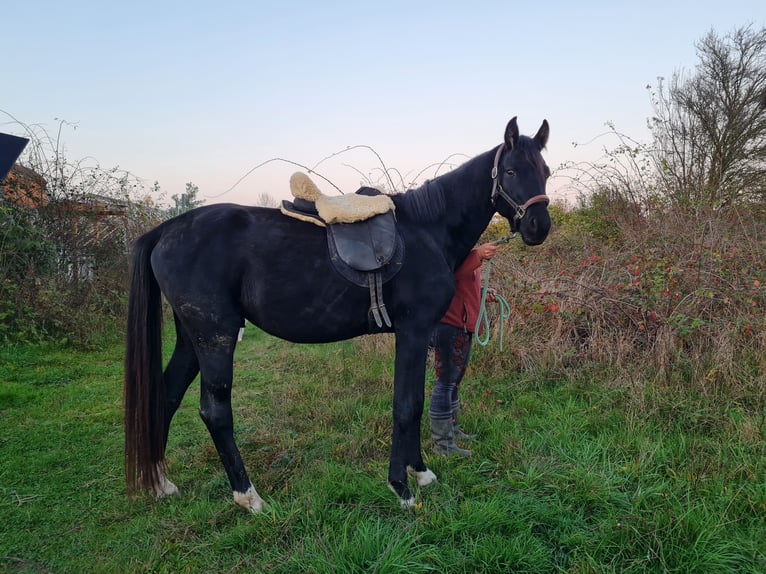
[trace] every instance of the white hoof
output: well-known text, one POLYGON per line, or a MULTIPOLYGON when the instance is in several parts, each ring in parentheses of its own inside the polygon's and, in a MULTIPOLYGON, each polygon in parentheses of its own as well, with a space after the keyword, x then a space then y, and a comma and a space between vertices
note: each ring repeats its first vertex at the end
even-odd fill
POLYGON ((160 467, 158 474, 158 482, 154 486, 154 494, 156 498, 160 499, 169 497, 178 494, 179 490, 176 485, 169 480, 162 469, 160 467))
POLYGON ((389 482, 387 485, 389 489, 396 495, 402 509, 412 509, 415 505, 415 500, 413 496, 411 496, 407 499, 400 498, 398 494, 389 482))
POLYGON ((260 513, 264 507, 264 502, 258 494, 253 486, 251 484, 246 492, 242 493, 235 491, 233 493, 234 500, 236 504, 246 509, 255 514, 260 513))
POLYGON ((410 474, 415 476, 418 486, 426 486, 432 483, 437 481, 437 477, 431 470, 426 468, 426 471, 416 471, 410 467, 408 467, 408 471, 410 474))

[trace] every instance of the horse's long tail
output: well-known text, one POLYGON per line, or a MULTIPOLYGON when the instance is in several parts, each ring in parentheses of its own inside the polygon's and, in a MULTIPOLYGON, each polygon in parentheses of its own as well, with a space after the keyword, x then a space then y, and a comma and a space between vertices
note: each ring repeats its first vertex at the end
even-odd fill
POLYGON ((161 292, 151 266, 150 256, 161 234, 158 228, 138 239, 134 246, 128 311, 124 389, 125 470, 128 493, 133 494, 139 489, 151 489, 158 485, 164 472, 164 460, 165 440, 164 386, 162 382, 162 359, 161 355, 162 319, 161 292))

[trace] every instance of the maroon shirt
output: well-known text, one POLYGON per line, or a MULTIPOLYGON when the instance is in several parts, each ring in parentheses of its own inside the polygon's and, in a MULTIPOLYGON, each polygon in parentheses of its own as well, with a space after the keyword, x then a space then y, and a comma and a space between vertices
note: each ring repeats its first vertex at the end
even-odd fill
POLYGON ((481 303, 481 275, 480 270, 482 262, 476 249, 473 249, 455 272, 454 276, 456 291, 448 310, 440 322, 460 328, 470 333, 474 332, 479 314, 481 303))

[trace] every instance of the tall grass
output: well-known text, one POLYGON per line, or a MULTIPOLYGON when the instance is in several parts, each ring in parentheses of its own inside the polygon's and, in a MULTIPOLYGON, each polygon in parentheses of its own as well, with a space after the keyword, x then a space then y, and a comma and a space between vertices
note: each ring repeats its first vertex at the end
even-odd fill
POLYGON ((763 441, 743 432, 750 416, 745 408, 712 415, 703 409, 639 416, 630 389, 610 382, 607 368, 593 367, 576 372, 497 369, 499 350, 477 349, 464 388, 464 427, 482 436, 468 461, 431 456, 425 432, 426 463, 439 475, 439 483, 417 491, 417 508, 403 512, 385 485, 389 441, 392 368, 390 341, 387 337, 330 345, 300 346, 273 339, 249 327, 236 355, 235 414, 237 440, 256 486, 270 506, 256 517, 235 506, 214 447, 197 414, 198 399, 193 385, 173 422, 168 453, 170 476, 181 488, 181 496, 163 501, 126 499, 122 474, 121 345, 86 354, 54 347, 4 347, 0 352, 0 453, 0 571, 33 572, 760 572, 766 569, 766 479, 763 441))
POLYGON ((492 262, 492 282, 509 301, 513 312, 504 326, 508 348, 493 355, 494 367, 485 361, 482 369, 539 371, 565 376, 597 364, 611 373, 607 384, 629 390, 639 413, 662 407, 654 399, 667 393, 713 406, 735 405, 760 418, 760 434, 764 437, 763 417, 766 404, 766 220, 758 209, 705 212, 667 208, 656 212, 622 208, 602 200, 597 209, 554 212, 558 229, 544 245, 532 251, 515 246, 492 262))

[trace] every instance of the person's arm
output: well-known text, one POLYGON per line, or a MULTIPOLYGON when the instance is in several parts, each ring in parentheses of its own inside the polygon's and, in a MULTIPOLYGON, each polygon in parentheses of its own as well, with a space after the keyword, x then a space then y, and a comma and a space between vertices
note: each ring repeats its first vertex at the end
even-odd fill
POLYGON ((463 262, 457 269, 454 274, 456 279, 470 277, 473 272, 481 266, 482 262, 477 249, 473 249, 468 255, 463 262))
POLYGON ((455 272, 455 277, 462 277, 467 276, 480 267, 483 261, 491 259, 497 252, 498 246, 493 243, 485 243, 473 249, 472 250, 460 266, 455 272))
POLYGON ((471 250, 471 251, 455 273, 455 278, 467 277, 482 265, 483 261, 491 259, 496 253, 499 247, 493 243, 485 243, 471 250))

